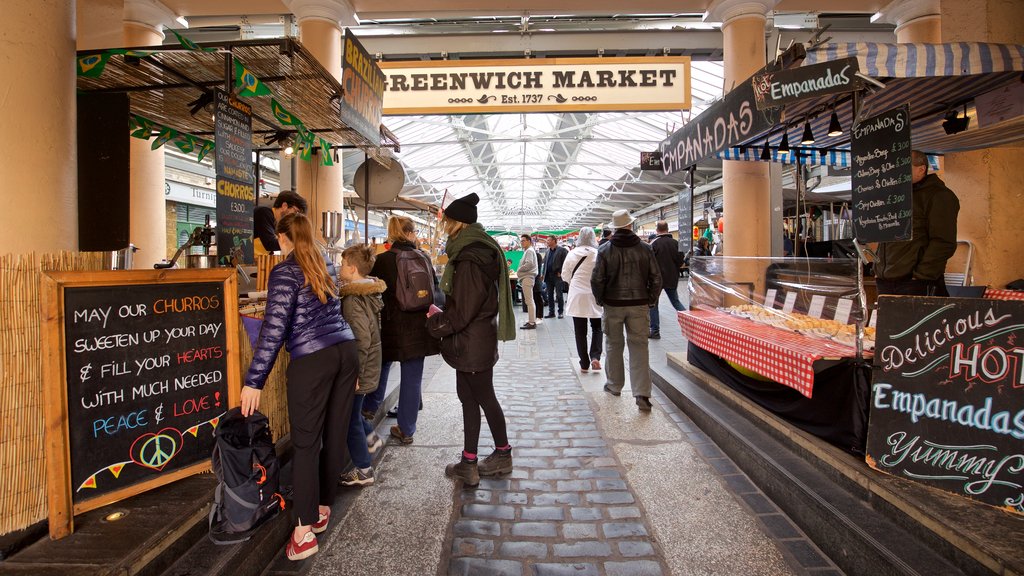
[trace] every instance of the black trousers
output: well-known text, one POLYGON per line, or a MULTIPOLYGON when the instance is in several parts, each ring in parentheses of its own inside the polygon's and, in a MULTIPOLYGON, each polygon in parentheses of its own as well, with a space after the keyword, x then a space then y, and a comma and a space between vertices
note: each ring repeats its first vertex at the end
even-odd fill
POLYGON ((546 281, 546 290, 549 309, 549 315, 555 315, 556 303, 557 301, 557 314, 563 315, 564 305, 563 293, 560 286, 561 282, 559 278, 553 279, 555 280, 546 281))
POLYGON ((493 368, 485 371, 473 372, 456 371, 457 394, 462 404, 464 427, 464 450, 469 453, 476 454, 478 450, 479 437, 481 425, 481 408, 486 418, 496 447, 502 447, 509 444, 504 413, 495 395, 493 385, 493 368))
POLYGON ((876 278, 877 294, 881 295, 885 294, 890 295, 933 296, 945 297, 949 296, 943 279, 931 281, 925 280, 915 280, 910 278, 893 280, 876 278))
POLYGON ((294 455, 293 464, 293 521, 299 525, 311 525, 319 520, 318 505, 330 506, 334 500, 343 463, 348 459, 347 436, 358 372, 358 345, 354 340, 340 343, 291 361, 286 371, 288 409, 294 455))
POLYGON ((602 351, 602 331, 600 318, 589 318, 573 317, 574 332, 577 352, 579 356, 581 368, 589 368, 592 360, 600 360, 602 351), (587 329, 588 319, 592 332, 592 338, 588 350, 587 341, 587 329))
POLYGON ((539 276, 535 282, 533 288, 533 294, 535 305, 535 309, 537 312, 537 317, 542 317, 544 314, 544 295, 541 287, 543 283, 541 278, 539 276))

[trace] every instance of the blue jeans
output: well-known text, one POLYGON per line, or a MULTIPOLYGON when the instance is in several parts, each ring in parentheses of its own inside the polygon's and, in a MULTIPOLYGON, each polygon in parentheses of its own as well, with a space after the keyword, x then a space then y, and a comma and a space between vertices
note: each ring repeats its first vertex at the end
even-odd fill
MULTIPOLYGON (((421 388, 425 358, 421 357, 399 362, 401 372, 398 408, 398 426, 405 435, 410 436, 414 435, 421 397, 421 388)), ((379 386, 374 392, 367 394, 364 403, 365 409, 376 411, 386 396, 386 388, 392 362, 382 362, 379 386)))
MULTIPOLYGON (((655 306, 649 310, 650 322, 650 332, 660 332, 660 319, 658 302, 656 302, 655 306)), ((686 309, 679 300, 677 288, 663 288, 663 289, 676 311, 682 311, 686 309)))
POLYGON ((348 449, 353 465, 359 468, 366 468, 370 466, 372 461, 367 446, 366 438, 365 421, 361 414, 364 396, 356 394, 354 398, 347 436, 347 443, 348 449))

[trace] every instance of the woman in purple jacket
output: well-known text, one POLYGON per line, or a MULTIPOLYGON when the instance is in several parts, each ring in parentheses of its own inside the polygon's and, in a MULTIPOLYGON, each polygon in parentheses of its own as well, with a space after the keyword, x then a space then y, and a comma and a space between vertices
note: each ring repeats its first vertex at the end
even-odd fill
POLYGON ((286 549, 289 560, 301 560, 318 552, 316 534, 326 530, 343 463, 347 458, 346 436, 358 373, 358 349, 351 329, 342 316, 333 273, 314 243, 311 224, 303 214, 290 214, 277 222, 276 231, 285 259, 272 269, 269 279, 266 311, 259 337, 241 394, 242 415, 248 416, 258 409, 261 390, 283 343, 290 354, 290 362, 286 372, 288 409, 294 455, 293 464, 293 518, 296 524, 286 549))

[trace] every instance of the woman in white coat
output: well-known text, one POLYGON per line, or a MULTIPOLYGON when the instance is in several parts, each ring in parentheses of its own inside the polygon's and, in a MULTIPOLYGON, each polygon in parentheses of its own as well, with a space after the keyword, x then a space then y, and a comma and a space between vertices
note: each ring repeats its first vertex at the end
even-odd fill
POLYGON ((577 245, 567 256, 562 268, 561 279, 569 284, 566 313, 573 318, 575 337, 581 372, 586 372, 590 369, 601 370, 600 358, 602 351, 602 330, 601 326, 602 308, 597 304, 591 288, 591 279, 597 256, 597 241, 593 228, 585 227, 580 230, 577 245), (593 334, 588 348, 587 342, 587 328, 588 320, 593 334))

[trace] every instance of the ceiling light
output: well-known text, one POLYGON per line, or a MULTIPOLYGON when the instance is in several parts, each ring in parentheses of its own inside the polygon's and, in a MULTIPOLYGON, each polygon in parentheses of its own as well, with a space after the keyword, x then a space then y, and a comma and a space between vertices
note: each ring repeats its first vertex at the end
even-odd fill
POLYGON ((769 161, 772 159, 769 146, 768 147, 767 139, 760 155, 760 159, 764 161, 769 161))
POLYGON ((963 118, 958 117, 958 112, 954 110, 947 111, 942 127, 947 135, 953 135, 967 130, 970 122, 970 118, 967 114, 967 105, 965 102, 964 107, 964 114, 963 118))
POLYGON ((805 120, 805 124, 803 134, 801 141, 801 144, 814 144, 815 140, 811 126, 809 120, 805 120))
POLYGON ((836 111, 835 113, 834 109, 831 115, 829 127, 827 135, 831 137, 837 137, 843 135, 843 130, 840 123, 836 111))
POLYGON ((784 132, 782 140, 778 148, 778 154, 781 156, 787 156, 790 152, 790 148, 788 140, 788 132, 784 132))

